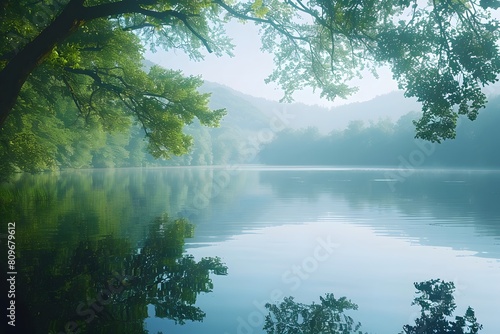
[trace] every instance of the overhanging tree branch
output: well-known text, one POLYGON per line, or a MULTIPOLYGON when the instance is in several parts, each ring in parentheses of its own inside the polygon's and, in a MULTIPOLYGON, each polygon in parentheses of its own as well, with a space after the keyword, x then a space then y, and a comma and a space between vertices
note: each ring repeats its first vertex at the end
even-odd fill
POLYGON ((287 30, 283 27, 279 25, 275 22, 271 20, 248 15, 244 13, 238 11, 227 4, 221 0, 215 0, 214 3, 219 5, 232 15, 237 18, 254 22, 267 24, 271 26, 289 39, 294 40, 308 41, 308 37, 298 35, 294 35, 287 30))
POLYGON ((22 87, 30 74, 44 59, 49 54, 56 44, 64 40, 80 27, 85 22, 79 18, 78 12, 82 11, 84 0, 71 0, 58 17, 33 40, 26 45, 23 49, 18 52, 0 72, 0 127, 4 124, 15 104, 22 87))
MULTIPOLYGON (((26 44, 19 52, 6 55, 9 61, 5 67, 0 71, 0 127, 3 125, 14 107, 22 87, 29 76, 37 66, 41 64, 58 43, 62 42, 70 36, 85 23, 95 19, 123 15, 129 13, 137 13, 166 22, 171 18, 175 18, 182 22, 193 35, 198 38, 209 52, 213 52, 207 38, 203 37, 189 21, 190 14, 183 13, 173 10, 157 11, 145 9, 141 6, 155 5, 158 1, 148 0, 125 0, 88 7, 84 7, 85 0, 70 0, 62 11, 34 40, 26 44)), ((90 49, 86 51, 95 51, 90 49)))

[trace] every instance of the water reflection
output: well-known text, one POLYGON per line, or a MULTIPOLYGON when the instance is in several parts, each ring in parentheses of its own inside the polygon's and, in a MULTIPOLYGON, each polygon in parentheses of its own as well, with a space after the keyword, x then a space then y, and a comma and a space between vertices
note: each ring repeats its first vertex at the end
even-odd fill
POLYGON ((500 195, 500 171, 419 170, 415 170, 410 176, 398 182, 380 182, 387 172, 383 170, 339 170, 335 171, 289 171, 278 173, 261 173, 260 179, 263 184, 271 186, 275 193, 282 198, 306 198, 316 200, 324 193, 347 201, 352 209, 359 209, 367 206, 396 209, 408 217, 417 217, 424 213, 430 215, 434 218, 449 221, 455 219, 461 221, 468 220, 483 224, 488 230, 500 237, 500 227, 497 223, 500 218, 498 207, 498 199, 500 195))
POLYGON ((217 171, 212 169, 192 168, 167 168, 159 169, 88 170, 74 171, 36 175, 21 174, 10 184, 0 184, 0 212, 4 220, 17 221, 32 232, 25 237, 33 236, 33 233, 43 233, 43 238, 52 237, 57 238, 56 242, 80 237, 71 230, 78 224, 82 235, 92 236, 113 234, 120 237, 127 237, 137 241, 143 237, 142 225, 165 212, 177 217, 181 216, 192 220, 201 214, 205 215, 210 213, 212 200, 216 199, 221 201, 232 197, 234 193, 240 191, 245 181, 244 177, 232 178, 222 192, 220 188, 216 194, 218 177, 217 171), (68 232, 64 235, 60 235, 64 231, 68 232), (194 201, 201 198, 206 200, 194 201))
MULTIPOLYGON (((354 320, 346 311, 357 310, 358 306, 346 297, 336 299, 333 294, 327 293, 324 297, 320 297, 320 303, 304 304, 295 301, 293 297, 285 297, 283 301, 276 304, 265 304, 269 312, 265 319, 264 330, 269 334, 290 334, 294 333, 321 334, 368 334, 361 331, 361 323, 354 320)), ((417 305, 421 308, 420 315, 415 321, 414 325, 404 325, 402 334, 425 334, 429 333, 450 334, 476 334, 482 329, 482 325, 478 322, 473 309, 469 306, 463 316, 454 316, 453 314, 457 307, 453 295, 455 288, 454 282, 447 282, 440 279, 434 279, 413 284, 417 290, 417 295, 413 301, 412 305, 417 305)))
POLYGON ((173 319, 177 324, 183 324, 187 321, 202 321, 206 313, 196 306, 197 296, 202 292, 207 293, 213 290, 211 275, 227 275, 227 268, 218 257, 207 257, 197 260, 191 255, 183 253, 185 239, 193 236, 194 226, 185 219, 170 219, 166 214, 155 219, 149 226, 147 234, 140 247, 134 246, 129 240, 109 235, 102 238, 81 240, 75 243, 67 242, 54 247, 44 239, 37 246, 23 251, 17 262, 18 267, 22 269, 17 277, 18 285, 24 288, 17 300, 25 301, 29 310, 28 317, 21 320, 31 322, 30 333, 145 333, 144 322, 148 315, 148 306, 153 307, 157 318, 173 319))
MULTIPOLYGON (((354 299, 360 306, 354 317, 373 333, 396 333, 413 316, 409 301, 412 295, 411 282, 437 276, 456 281, 462 305, 473 304, 485 326, 485 334, 498 333, 498 302, 500 215, 498 204, 500 182, 499 173, 417 172, 392 187, 381 170, 240 170, 223 179, 219 170, 194 169, 120 170, 66 172, 56 175, 21 176, 16 183, 0 186, 0 216, 3 222, 14 221, 18 223, 16 238, 20 271, 17 297, 20 325, 33 324, 38 331, 58 333, 65 331, 99 333, 162 332, 189 333, 224 333, 235 334, 246 329, 239 320, 256 320, 248 317, 264 309, 265 302, 275 302, 270 291, 277 289, 302 301, 331 290, 354 299), (283 274, 306 261, 310 269, 316 266, 305 260, 314 254, 315 239, 330 236, 340 247, 298 286, 283 279, 283 274), (215 258, 203 261, 201 257, 219 255, 231 269, 231 275, 224 278, 226 268, 215 258), (162 211, 174 217, 189 217, 189 222, 161 216, 162 211), (196 279, 183 280, 189 270, 194 275, 205 273, 196 279), (210 289, 215 288, 207 297, 199 293, 210 289)), ((253 334, 262 334, 265 314, 259 312, 259 323, 252 323, 253 334)), ((36 333, 35 329, 26 329, 24 333, 36 333)))
POLYGON ((490 238, 497 246, 500 239, 500 211, 498 205, 500 194, 500 171, 484 171, 424 170, 416 171, 402 182, 380 182, 376 181, 385 175, 385 170, 346 170, 331 172, 327 171, 319 172, 291 171, 279 173, 261 173, 260 180, 263 184, 271 187, 276 195, 283 201, 296 201, 303 198, 312 203, 331 202, 325 217, 346 215, 353 223, 369 225, 385 234, 400 235, 417 238, 421 244, 446 245, 459 245, 477 252, 479 256, 500 258, 498 247, 491 247, 482 241, 472 245, 476 240, 471 237, 478 235, 490 238), (343 202, 348 208, 339 208, 343 202), (459 230, 463 230, 463 235, 458 235, 459 230))
POLYGON ((265 304, 270 313, 266 316, 264 330, 269 334, 305 333, 318 334, 346 334, 355 333, 364 334, 360 331, 361 323, 354 321, 352 317, 343 312, 357 309, 357 305, 344 297, 337 299, 330 293, 320 298, 320 304, 312 303, 311 305, 295 302, 293 297, 287 297, 281 302, 277 304, 265 304))
POLYGON ((484 327, 478 322, 473 309, 469 306, 466 310, 463 316, 454 316, 453 314, 457 307, 455 303, 453 294, 455 287, 454 282, 446 282, 439 279, 431 280, 414 284, 417 291, 417 295, 411 305, 418 305, 421 309, 420 316, 415 321, 415 325, 405 325, 403 328, 405 334, 433 333, 454 334, 476 334, 484 327))

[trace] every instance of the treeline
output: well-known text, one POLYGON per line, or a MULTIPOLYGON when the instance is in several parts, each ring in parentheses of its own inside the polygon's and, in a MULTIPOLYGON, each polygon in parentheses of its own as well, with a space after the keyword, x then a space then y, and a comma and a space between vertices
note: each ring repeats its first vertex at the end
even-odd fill
POLYGON ((134 124, 130 118, 112 116, 99 118, 94 115, 85 116, 80 113, 70 99, 61 99, 54 102, 54 106, 51 113, 34 110, 29 113, 20 113, 13 115, 0 134, 0 181, 8 179, 14 172, 28 172, 33 173, 50 170, 73 168, 90 168, 139 167, 178 165, 204 165, 234 163, 241 162, 244 158, 239 150, 247 135, 244 130, 236 129, 224 123, 218 128, 208 128, 199 124, 197 120, 187 127, 185 132, 191 136, 193 144, 189 153, 182 156, 173 156, 169 159, 156 159, 148 153, 145 134, 140 124, 134 124))
POLYGON ((269 124, 269 120, 261 110, 222 90, 215 95, 210 105, 213 109, 227 107, 228 113, 218 129, 202 126, 196 121, 186 127, 185 132, 192 137, 192 147, 188 154, 158 160, 149 154, 144 131, 139 124, 135 124, 128 117, 115 117, 113 113, 99 117, 95 115, 83 115, 69 98, 53 101, 54 107, 50 114, 42 110, 14 114, 0 133, 0 181, 8 179, 15 172, 37 172, 49 170, 76 168, 100 168, 216 165, 257 162, 253 159, 258 152, 257 161, 267 164, 294 165, 354 165, 420 167, 500 167, 500 156, 495 152, 500 136, 497 126, 500 122, 500 116, 496 111, 500 105, 500 98, 493 99, 474 122, 464 119, 459 123, 456 139, 434 144, 414 139, 415 131, 412 120, 420 118, 420 113, 411 113, 402 117, 395 123, 385 120, 366 124, 361 121, 352 121, 346 129, 323 135, 315 128, 299 130, 285 130, 278 133, 271 142, 255 144, 255 139, 269 124))
MULTIPOLYGON (((187 154, 180 156, 173 156, 169 159, 156 159, 148 153, 144 132, 140 126, 134 125, 123 132, 106 133, 98 148, 90 151, 91 159, 87 159, 85 167, 109 168, 116 167, 141 167, 164 166, 187 166, 220 165, 242 161, 243 157, 238 151, 245 137, 243 133, 226 126, 218 128, 208 128, 196 122, 187 127, 185 133, 192 137, 192 148, 187 154)), ((73 167, 80 168, 81 166, 68 165, 62 167, 73 167)))
POLYGON ((301 130, 285 130, 277 134, 274 140, 264 145, 259 155, 260 162, 267 164, 292 165, 343 165, 376 166, 429 167, 458 167, 491 168, 500 167, 500 156, 498 152, 498 142, 500 142, 500 132, 496 129, 500 123, 500 115, 496 111, 500 106, 500 98, 495 98, 489 103, 487 108, 481 112, 477 120, 472 122, 466 119, 459 120, 456 139, 433 144, 415 138, 415 129, 411 121, 420 117, 419 113, 410 113, 402 117, 395 123, 385 120, 374 123, 365 124, 361 121, 353 121, 344 131, 334 131, 327 135, 321 135, 316 128, 309 128, 301 130))

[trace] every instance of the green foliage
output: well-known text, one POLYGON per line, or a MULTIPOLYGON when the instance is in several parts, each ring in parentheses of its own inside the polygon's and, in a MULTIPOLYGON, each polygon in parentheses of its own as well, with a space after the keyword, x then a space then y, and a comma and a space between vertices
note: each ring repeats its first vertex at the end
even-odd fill
POLYGON ((453 282, 446 282, 439 279, 435 279, 414 284, 417 291, 417 296, 411 305, 417 305, 421 307, 421 316, 415 320, 415 326, 407 325, 403 327, 405 334, 431 333, 470 334, 476 334, 482 329, 482 325, 478 323, 473 309, 469 306, 463 316, 455 316, 455 321, 449 320, 456 308, 453 295, 455 287, 453 282))
MULTIPOLYGON (((36 111, 17 117, 15 122, 9 120, 0 134, 4 144, 0 146, 0 152, 5 158, 0 161, 0 174, 5 181, 16 171, 34 172, 71 168, 89 168, 93 167, 108 168, 147 166, 230 164, 246 162, 241 148, 248 140, 248 136, 253 136, 270 122, 261 112, 243 99, 234 97, 225 89, 215 86, 215 93, 208 106, 214 110, 222 110, 223 105, 227 105, 227 110, 231 112, 217 128, 206 127, 196 117, 177 134, 165 131, 157 132, 175 137, 172 139, 182 141, 184 136, 191 145, 188 149, 181 147, 182 151, 180 156, 170 155, 168 159, 162 157, 155 159, 148 148, 152 143, 145 138, 145 131, 140 123, 134 124, 131 118, 109 123, 107 127, 98 116, 91 113, 84 118, 70 98, 56 99, 51 112, 36 111), (12 142, 11 137, 16 137, 19 132, 29 134, 38 148, 39 155, 25 154, 27 150, 18 146, 17 142, 12 142)), ((199 99, 208 98, 207 87, 201 87, 199 99)), ((197 101, 194 99, 185 105, 192 109, 197 101)), ((191 84, 198 85, 201 81, 192 77, 191 84)), ((181 94, 183 88, 179 86, 171 89, 181 94)), ((182 94, 190 94, 185 89, 182 94)), ((200 118, 208 116, 200 114, 200 118)), ((206 103, 198 100, 200 104, 206 103)))
MULTIPOLYGON (((77 110, 69 100, 62 100, 58 99, 54 103, 53 111, 49 112, 35 109, 30 113, 17 115, 8 121, 0 135, 0 154, 3 158, 0 162, 0 168, 6 172, 0 174, 0 178, 5 180, 16 171, 23 171, 32 173, 59 168, 78 168, 96 166, 98 164, 93 165, 93 157, 99 154, 109 144, 114 144, 116 150, 124 143, 124 137, 128 136, 128 132, 120 132, 120 129, 110 129, 106 131, 96 117, 90 115, 86 120, 78 116, 77 110), (120 143, 118 138, 122 138, 120 143)), ((112 157, 117 159, 116 155, 112 157)))
MULTIPOLYGON (((61 167, 86 167, 93 166, 106 167, 123 166, 130 162, 123 147, 127 144, 132 123, 141 126, 146 138, 148 152, 156 158, 168 159, 173 155, 185 154, 192 145, 192 138, 184 133, 184 126, 197 118, 203 125, 216 126, 224 113, 224 109, 210 110, 208 106, 209 94, 200 94, 198 88, 202 82, 199 78, 183 76, 180 72, 151 67, 146 73, 143 69, 142 44, 141 38, 133 31, 122 26, 137 20, 125 14, 121 19, 105 17, 88 20, 82 26, 55 43, 34 69, 20 90, 12 114, 3 125, 0 135, 0 150, 3 180, 17 170, 33 172, 61 167)), ((9 2, 2 8, 0 28, 3 43, 0 47, 0 73, 14 65, 16 57, 36 41, 44 29, 57 24, 53 19, 60 16, 70 6, 62 2, 35 2, 21 1, 16 3, 9 2)), ((169 34, 185 36, 186 32, 174 29, 169 34)), ((107 1, 98 1, 91 4, 97 8, 107 1)), ((164 3, 165 9, 171 5, 164 3)))
POLYGON ((401 88, 405 90, 406 96, 417 97, 423 106, 423 114, 420 120, 415 122, 418 137, 435 142, 445 139, 455 138, 455 128, 459 115, 465 115, 471 120, 476 119, 479 110, 485 106, 486 95, 481 91, 481 87, 497 81, 497 76, 500 69, 500 59, 497 43, 498 38, 497 21, 474 1, 434 1, 432 6, 422 8, 414 1, 411 8, 408 1, 406 5, 411 13, 409 20, 402 20, 396 24, 392 23, 380 33, 378 40, 379 59, 390 64, 401 88))
POLYGON ((180 72, 164 70, 158 67, 152 67, 149 74, 156 83, 155 89, 158 93, 148 92, 149 96, 145 97, 140 112, 139 120, 146 132, 149 143, 148 149, 155 158, 169 158, 170 152, 177 155, 184 154, 191 145, 190 137, 182 133, 183 124, 190 124, 195 116, 202 125, 217 126, 225 111, 221 109, 212 111, 207 107, 209 94, 199 94, 196 89, 201 85, 202 81, 196 77, 184 78, 180 72))
POLYGON ((363 332, 359 330, 361 323, 355 323, 350 316, 343 314, 346 310, 357 310, 357 305, 343 297, 336 299, 333 294, 326 294, 325 297, 320 297, 320 304, 313 303, 310 305, 295 302, 293 297, 286 297, 280 304, 265 304, 270 313, 266 316, 265 321, 264 330, 269 334, 313 334, 317 333, 332 334, 362 334, 363 332))
POLYGON ((314 0, 309 2, 268 0, 250 1, 154 1, 148 0, 115 2, 103 1, 5 1, 0 9, 0 82, 10 103, 2 104, 2 124, 8 115, 30 111, 40 100, 51 101, 60 96, 71 97, 82 115, 96 113, 107 126, 116 121, 115 116, 130 113, 150 131, 148 138, 155 157, 184 152, 190 141, 179 133, 180 124, 198 116, 203 124, 215 124, 222 112, 210 113, 203 105, 204 99, 191 90, 192 84, 171 73, 154 71, 148 75, 142 72, 140 61, 143 45, 152 48, 181 49, 197 61, 203 58, 203 49, 218 55, 231 53, 232 46, 224 31, 224 25, 233 18, 259 25, 261 29, 262 49, 273 54, 276 66, 266 81, 276 81, 285 91, 284 100, 291 100, 293 92, 308 86, 321 91, 321 95, 327 98, 345 97, 357 89, 348 85, 349 80, 359 75, 365 67, 374 71, 378 65, 387 63, 407 96, 416 96, 423 105, 423 116, 416 124, 417 136, 432 141, 454 138, 457 119, 462 114, 473 120, 487 101, 480 88, 496 81, 500 68, 500 59, 497 43, 499 37, 498 22, 490 13, 499 6, 496 1, 473 0, 465 1, 446 0, 421 3, 415 0, 347 1, 314 0), (176 99, 186 91, 191 91, 192 105, 183 106, 190 98, 176 99), (175 135, 166 135, 164 127, 171 127, 175 135), (25 100, 30 93, 36 94, 36 99, 25 100), (165 91, 166 85, 171 90, 180 86, 180 91, 165 91))

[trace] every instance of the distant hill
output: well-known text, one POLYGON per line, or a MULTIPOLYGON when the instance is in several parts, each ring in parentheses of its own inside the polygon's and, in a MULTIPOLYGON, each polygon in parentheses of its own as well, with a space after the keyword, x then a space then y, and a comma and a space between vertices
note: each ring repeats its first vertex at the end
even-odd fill
MULTIPOLYGON (((210 107, 213 109, 226 108, 228 112, 227 116, 222 120, 222 125, 233 127, 239 131, 258 131, 269 127, 272 119, 278 114, 287 113, 287 128, 296 129, 315 127, 323 134, 327 134, 334 130, 344 130, 351 121, 361 120, 367 123, 376 122, 381 119, 388 119, 393 122, 397 121, 400 117, 413 111, 421 111, 421 104, 414 99, 405 98, 402 91, 398 91, 378 96, 371 100, 364 102, 357 102, 337 107, 329 108, 316 105, 308 105, 301 103, 294 103, 288 104, 256 97, 243 93, 221 84, 213 82, 205 81, 199 91, 206 93, 211 93, 210 107)), ((148 60, 144 60, 144 70, 148 69, 155 64, 148 60)))
POLYGON ((301 103, 295 103, 287 104, 247 95, 220 84, 211 82, 205 82, 200 91, 212 93, 211 108, 225 108, 229 111, 224 121, 225 123, 240 126, 249 127, 254 130, 258 127, 267 127, 274 114, 286 112, 289 116, 287 127, 294 129, 316 127, 321 133, 326 134, 334 130, 344 130, 351 121, 360 120, 368 123, 387 118, 394 122, 402 116, 412 111, 417 111, 421 110, 421 104, 414 99, 405 98, 402 92, 398 91, 379 96, 369 101, 350 104, 332 108, 328 108, 315 105, 308 105, 301 103))
MULTIPOLYGON (((329 108, 316 105, 308 105, 301 103, 294 103, 288 104, 256 97, 243 93, 221 84, 213 82, 205 81, 200 90, 207 93, 211 93, 210 107, 214 109, 226 108, 229 112, 222 122, 222 125, 235 128, 239 131, 257 131, 269 127, 271 119, 278 113, 285 113, 289 116, 287 126, 292 129, 298 129, 312 127, 316 127, 321 134, 327 134, 334 130, 344 130, 351 121, 361 120, 367 123, 376 122, 382 119, 387 119, 394 123, 401 117, 411 112, 420 112, 422 105, 413 98, 405 98, 403 91, 396 91, 376 97, 368 101, 351 103, 341 106, 329 108)), ((500 82, 484 88, 485 92, 490 100, 500 95, 500 82)), ((145 70, 154 65, 151 61, 144 60, 145 70)))
POLYGON ((225 108, 227 110, 227 114, 223 119, 221 123, 222 126, 230 126, 239 128, 240 130, 253 131, 257 131, 267 127, 270 119, 268 109, 252 101, 253 97, 245 95, 225 86, 215 83, 209 82, 205 82, 201 88, 200 91, 211 94, 210 103, 210 107, 213 109, 225 108))
POLYGON ((336 129, 345 129, 351 120, 362 120, 366 122, 375 121, 387 118, 394 123, 402 116, 412 112, 419 112, 422 108, 421 104, 414 98, 405 98, 403 91, 395 91, 390 93, 378 96, 368 101, 354 103, 338 107, 332 108, 330 119, 335 121, 337 125, 336 129))
MULTIPOLYGON (((214 109, 225 108, 229 111, 221 122, 221 127, 214 129, 202 127, 197 121, 186 128, 186 132, 192 135, 194 140, 193 152, 185 156, 176 158, 163 163, 178 165, 194 165, 240 163, 298 164, 361 165, 397 166, 419 147, 414 139, 415 128, 411 121, 420 117, 421 105, 414 99, 408 99, 399 91, 379 96, 371 100, 332 108, 307 105, 300 103, 284 104, 262 98, 251 96, 214 82, 205 82, 199 90, 211 94, 210 107, 214 109), (286 114, 288 131, 277 132, 270 136, 261 130, 272 128, 273 116, 286 114), (364 122, 364 126, 358 123, 348 127, 349 123, 360 120, 364 122), (294 131, 315 127, 319 133, 313 129, 305 131, 294 131)), ((500 159, 495 153, 494 143, 498 142, 495 129, 499 116, 495 111, 500 107, 499 86, 490 86, 486 92, 490 101, 486 109, 481 111, 478 120, 471 122, 461 117, 457 132, 457 138, 435 146, 435 152, 425 157, 425 167, 438 166, 496 167, 500 165, 500 159)), ((146 162, 153 165, 157 163, 150 159, 146 162)))

